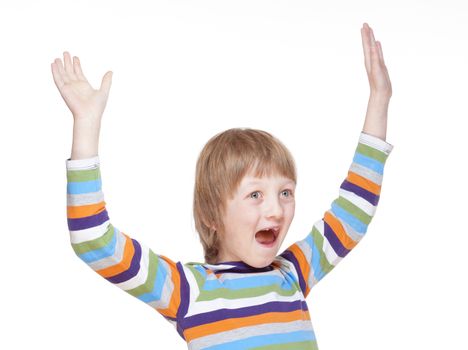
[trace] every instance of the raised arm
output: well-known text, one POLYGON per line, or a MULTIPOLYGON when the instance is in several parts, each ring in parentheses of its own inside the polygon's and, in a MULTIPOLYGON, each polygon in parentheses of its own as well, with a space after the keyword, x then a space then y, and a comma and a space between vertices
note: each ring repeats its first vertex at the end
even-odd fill
POLYGON ((388 72, 384 62, 381 43, 375 40, 372 29, 365 22, 361 30, 365 68, 367 73, 370 89, 370 94, 365 121, 353 159, 346 178, 340 186, 339 197, 332 202, 330 209, 325 212, 324 217, 316 222, 306 238, 293 244, 280 254, 297 273, 301 290, 306 298, 311 288, 333 269, 358 243, 363 238, 376 211, 380 196, 384 166, 388 156, 393 149, 393 145, 385 141, 387 125, 388 107, 392 92, 392 88, 388 72))
POLYGON ((106 209, 102 186, 98 148, 100 123, 106 105, 111 83, 111 72, 105 73, 100 90, 93 89, 86 79, 81 69, 79 60, 76 56, 72 65, 69 53, 64 52, 64 66, 58 57, 51 66, 53 76, 57 87, 74 117, 73 143, 71 157, 66 160, 67 180, 67 219, 71 245, 77 256, 98 274, 124 291, 149 305, 161 314, 177 328, 177 320, 181 302, 181 287, 184 283, 182 266, 180 262, 176 263, 165 256, 156 254, 142 243, 121 231, 111 223, 106 209))
POLYGON ((331 208, 324 213, 323 218, 315 222, 310 233, 303 239, 289 246, 280 256, 288 261, 297 273, 299 284, 305 298, 313 287, 326 275, 358 244, 365 234, 371 221, 375 214, 380 197, 384 165, 393 147, 394 146, 374 136, 361 132, 356 150, 346 178, 340 186, 339 197, 332 201, 331 208))
POLYGON ((67 219, 71 245, 77 256, 98 274, 124 291, 149 305, 161 314, 172 324, 177 327, 178 312, 181 301, 181 287, 184 281, 181 263, 176 263, 165 256, 156 254, 143 243, 121 231, 111 223, 105 206, 100 169, 99 156, 89 158, 76 160, 67 159, 66 163, 67 173, 67 219))

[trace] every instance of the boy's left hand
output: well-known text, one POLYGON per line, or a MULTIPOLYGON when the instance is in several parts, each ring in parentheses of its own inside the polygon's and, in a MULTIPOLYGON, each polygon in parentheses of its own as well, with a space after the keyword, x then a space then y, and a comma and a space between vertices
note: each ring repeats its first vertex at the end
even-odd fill
POLYGON ((371 97, 383 101, 388 101, 392 95, 392 88, 391 83, 387 69, 385 65, 381 44, 380 42, 375 40, 372 30, 367 23, 364 23, 361 32, 363 48, 365 59, 365 67, 367 72, 370 88, 371 97))

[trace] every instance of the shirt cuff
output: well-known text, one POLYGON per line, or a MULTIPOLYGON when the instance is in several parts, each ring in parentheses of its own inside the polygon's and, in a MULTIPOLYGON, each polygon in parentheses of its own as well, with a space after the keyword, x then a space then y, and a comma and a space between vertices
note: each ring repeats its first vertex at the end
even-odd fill
POLYGON ((99 156, 96 156, 88 158, 71 160, 69 157, 66 161, 66 168, 69 170, 76 170, 93 169, 99 167, 100 163, 99 158, 99 156))
POLYGON ((389 154, 390 154, 394 146, 391 144, 380 138, 366 133, 362 131, 361 131, 359 139, 359 142, 368 145, 381 151, 388 155, 389 154))

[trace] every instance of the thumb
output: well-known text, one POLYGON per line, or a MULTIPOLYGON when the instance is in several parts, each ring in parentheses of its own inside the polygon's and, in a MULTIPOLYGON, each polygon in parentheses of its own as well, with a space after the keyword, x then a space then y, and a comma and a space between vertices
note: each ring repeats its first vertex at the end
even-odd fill
POLYGON ((107 96, 109 93, 112 81, 112 77, 113 73, 112 71, 109 71, 103 76, 101 85, 100 90, 106 93, 107 96))

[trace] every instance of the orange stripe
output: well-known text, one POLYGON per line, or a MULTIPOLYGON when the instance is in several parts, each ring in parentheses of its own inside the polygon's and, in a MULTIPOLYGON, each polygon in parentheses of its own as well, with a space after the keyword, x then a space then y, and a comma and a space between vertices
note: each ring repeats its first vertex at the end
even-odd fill
POLYGON ((358 174, 351 171, 348 171, 348 173, 347 180, 352 183, 376 195, 380 195, 381 190, 381 186, 366 178, 359 175, 358 174))
POLYGON ((306 288, 305 295, 309 295, 308 294, 310 290, 308 281, 308 277, 310 272, 310 266, 303 252, 300 248, 295 242, 294 244, 289 247, 288 250, 292 252, 299 264, 300 269, 302 272, 302 276, 306 285, 306 288))
POLYGON ((235 329, 242 327, 281 322, 288 322, 298 320, 305 320, 310 319, 310 315, 302 310, 297 310, 289 312, 270 312, 259 315, 227 319, 203 325, 193 327, 185 330, 184 335, 187 342, 200 337, 218 333, 235 329))
POLYGON ((87 217, 90 216, 95 215, 105 210, 106 201, 102 201, 101 202, 93 204, 88 205, 76 206, 67 206, 67 217, 71 219, 87 217))
POLYGON ((133 258, 135 250, 133 244, 132 240, 128 236, 121 232, 124 236, 126 240, 125 244, 123 257, 121 262, 117 262, 116 264, 100 270, 95 271, 104 277, 109 277, 114 276, 120 273, 125 271, 129 268, 133 258))
POLYGON ((326 211, 324 216, 324 220, 331 228, 340 241, 347 249, 351 249, 355 247, 357 244, 357 242, 353 241, 347 234, 342 225, 341 222, 328 211, 326 211))
POLYGON ((166 316, 172 317, 176 318, 177 314, 181 300, 180 291, 181 288, 180 283, 180 275, 175 262, 163 255, 157 255, 162 259, 167 262, 171 270, 171 279, 174 285, 174 287, 168 307, 164 309, 158 309, 158 312, 166 316))

